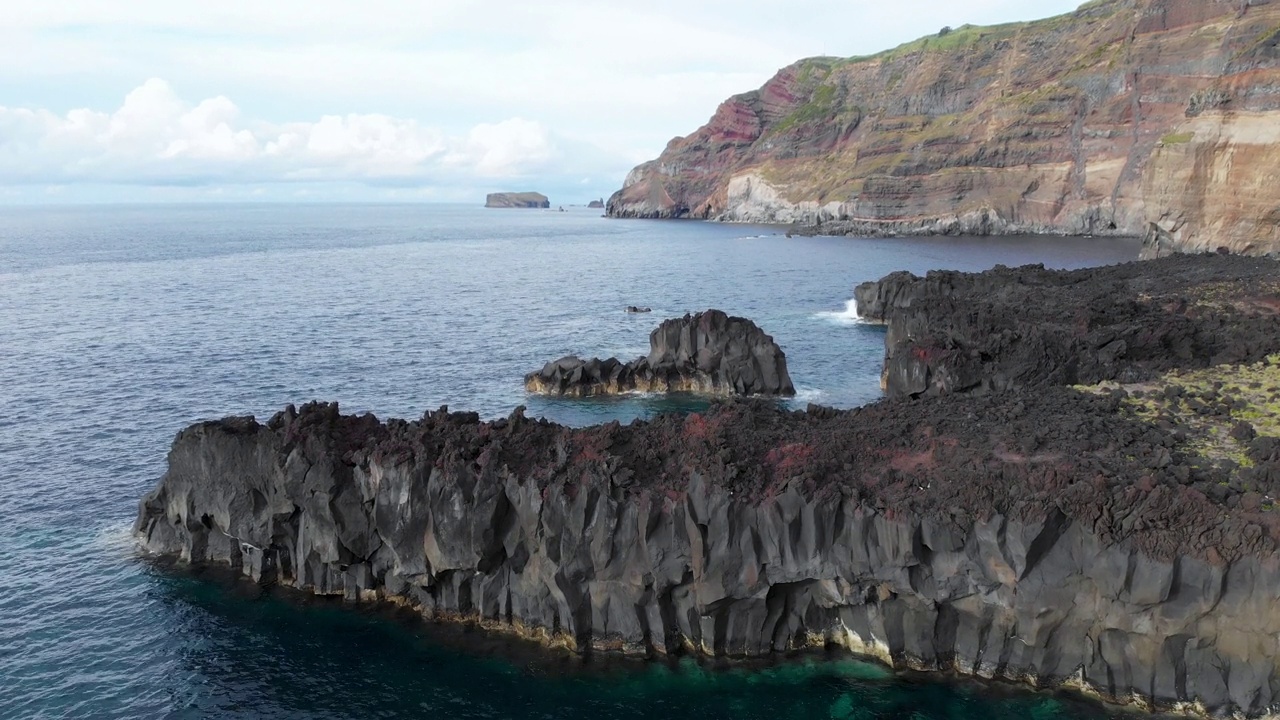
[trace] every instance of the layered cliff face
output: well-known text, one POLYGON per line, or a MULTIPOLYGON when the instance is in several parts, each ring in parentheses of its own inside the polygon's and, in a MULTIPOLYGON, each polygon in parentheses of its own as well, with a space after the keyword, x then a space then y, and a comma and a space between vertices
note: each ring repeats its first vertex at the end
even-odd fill
MULTIPOLYGON (((615 217, 687 217, 809 224, 827 232, 867 234, 1050 233, 1144 235, 1156 228, 1166 250, 1227 247, 1234 251, 1260 254, 1280 249, 1280 211, 1274 199, 1280 119, 1280 4, 1247 0, 1096 0, 1070 14, 1041 21, 990 27, 961 27, 868 58, 813 58, 783 69, 760 89, 727 100, 703 129, 672 141, 658 159, 635 168, 607 206, 615 217)), ((1162 251, 1154 242, 1147 255, 1162 251)))

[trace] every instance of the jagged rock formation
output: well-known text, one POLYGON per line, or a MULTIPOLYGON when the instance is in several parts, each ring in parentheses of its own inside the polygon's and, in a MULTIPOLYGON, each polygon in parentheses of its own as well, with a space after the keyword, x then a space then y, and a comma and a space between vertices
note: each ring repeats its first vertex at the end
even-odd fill
POLYGON ((650 334, 650 355, 625 363, 615 358, 584 360, 573 355, 548 363, 541 370, 525 376, 525 386, 529 392, 580 397, 631 392, 692 392, 714 395, 738 395, 791 396, 796 392, 787 370, 785 354, 772 338, 748 319, 730 316, 719 310, 708 311, 665 321, 650 334))
MULTIPOLYGON (((966 316, 1043 312, 1049 327, 1041 336, 1008 327, 976 352, 984 374, 1038 346, 1050 369, 1018 375, 1002 392, 931 394, 844 411, 787 412, 770 403, 726 402, 700 414, 573 429, 515 414, 492 422, 442 409, 413 422, 341 415, 336 403, 290 407, 263 425, 248 417, 200 423, 176 436, 161 483, 141 502, 134 533, 147 551, 186 562, 224 564, 251 579, 354 600, 397 602, 438 620, 471 622, 576 650, 752 656, 803 646, 835 644, 902 666, 1085 688, 1110 699, 1221 716, 1264 717, 1280 713, 1280 436, 1280 353, 1241 368, 1218 364, 1276 347, 1280 291, 1274 261, 1224 256, 1182 256, 1070 274, 1031 269, 891 278, 858 290, 867 312, 897 323, 900 317, 967 338, 966 316), (1135 349, 1111 353, 1146 382, 1078 391, 1058 364, 1076 362, 1077 374, 1110 372, 1081 360, 1088 347, 1113 348, 1116 341, 1135 349), (1076 312, 1067 346, 1055 312, 1032 309, 1037 303, 1076 312), (962 305, 983 296, 1007 302, 978 310, 962 305), (1208 367, 1188 374, 1155 376, 1153 371, 1208 367), (1165 344, 1165 356, 1142 356, 1152 344, 1165 344)), ((677 332, 662 342, 667 349, 684 347, 677 332)))
POLYGON ((200 423, 177 435, 160 485, 142 501, 135 531, 146 550, 190 562, 226 564, 251 579, 354 600, 384 600, 415 608, 431 619, 470 621, 573 649, 748 656, 809 645, 836 644, 903 666, 1089 688, 1114 699, 1256 716, 1280 707, 1280 662, 1274 639, 1280 631, 1280 517, 1258 498, 1280 496, 1280 448, 1256 459, 1276 469, 1246 489, 1220 469, 1197 466, 1190 440, 1123 412, 1121 396, 1048 387, 988 396, 957 395, 843 411, 785 412, 769 404, 731 403, 701 414, 575 430, 514 415, 484 424, 475 414, 434 412, 414 422, 339 415, 336 404, 289 408, 262 425, 247 417, 200 423))
POLYGON ((588 203, 587 207, 590 209, 605 209, 605 201, 601 198, 602 199, 593 200, 588 203))
POLYGON ((503 192, 487 194, 485 208, 501 208, 505 209, 512 208, 545 209, 550 208, 550 202, 546 196, 536 192, 503 192))
POLYGON ((1152 224, 1168 236, 1166 250, 1228 249, 1253 255, 1280 250, 1280 221, 1273 193, 1280 175, 1280 4, 1245 0, 1096 0, 1069 14, 1040 21, 988 27, 967 26, 865 58, 810 58, 783 69, 760 89, 728 99, 706 125, 687 137, 673 139, 659 158, 635 168, 607 205, 614 217, 689 217, 741 221, 794 222, 823 233, 863 235, 1041 233, 1146 235, 1152 224))
POLYGON ((1204 367, 1213 364, 1254 362, 1280 349, 1280 262, 1265 258, 1181 255, 1146 262, 1071 271, 1053 271, 1037 266, 972 273, 937 271, 920 278, 908 273, 894 273, 877 282, 865 283, 854 289, 860 316, 888 324, 883 386, 892 397, 997 390, 1046 384, 1093 384, 1107 380, 1135 382, 1172 368, 1204 367))

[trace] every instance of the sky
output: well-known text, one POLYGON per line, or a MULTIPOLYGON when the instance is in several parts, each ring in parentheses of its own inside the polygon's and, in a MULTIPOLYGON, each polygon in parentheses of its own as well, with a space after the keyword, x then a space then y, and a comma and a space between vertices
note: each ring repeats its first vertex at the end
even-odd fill
POLYGON ((9 0, 0 4, 0 203, 97 202, 300 201, 474 202, 490 191, 538 189, 560 204, 584 203, 617 190, 632 167, 657 156, 672 137, 689 134, 707 121, 724 98, 759 87, 779 69, 805 57, 867 55, 950 26, 1034 19, 1072 11, 1081 0, 895 0, 889 3, 830 0, 646 0, 624 4, 605 0, 417 0, 221 0, 215 3, 184 0, 9 0))

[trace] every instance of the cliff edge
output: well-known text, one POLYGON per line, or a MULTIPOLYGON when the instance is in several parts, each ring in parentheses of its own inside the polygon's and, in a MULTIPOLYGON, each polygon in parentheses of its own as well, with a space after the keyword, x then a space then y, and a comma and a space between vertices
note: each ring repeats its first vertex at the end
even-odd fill
POLYGON ((1273 191, 1280 173, 1280 4, 1242 0, 1096 0, 1069 14, 1039 21, 987 27, 961 26, 867 58, 809 58, 783 69, 760 89, 725 100, 708 123, 689 136, 672 140, 659 158, 636 167, 607 205, 613 217, 707 218, 730 221, 795 223, 830 234, 1111 234, 1152 237, 1144 255, 1225 248, 1237 253, 1264 254, 1280 250, 1280 221, 1273 191))

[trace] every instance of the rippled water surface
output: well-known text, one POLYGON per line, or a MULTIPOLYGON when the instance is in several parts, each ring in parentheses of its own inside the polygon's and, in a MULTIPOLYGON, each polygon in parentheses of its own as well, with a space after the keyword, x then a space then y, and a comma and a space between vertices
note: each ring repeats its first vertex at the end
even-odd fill
POLYGON ((717 669, 690 663, 600 668, 517 662, 510 654, 465 652, 417 627, 333 604, 248 595, 242 587, 161 571, 136 560, 128 530, 137 502, 163 472, 166 447, 180 427, 197 420, 251 412, 260 416, 312 399, 340 400, 345 410, 412 417, 444 404, 497 417, 524 403, 530 413, 575 425, 696 407, 695 400, 646 398, 557 402, 525 396, 521 375, 565 353, 633 357, 646 352, 648 333, 660 319, 712 307, 753 318, 781 343, 800 394, 798 400, 846 407, 876 400, 883 331, 851 322, 846 305, 855 284, 900 269, 985 269, 997 263, 1076 267, 1133 259, 1138 246, 1128 241, 1073 239, 864 240, 784 237, 776 228, 605 220, 593 212, 496 211, 448 206, 269 206, 0 208, 0 717, 491 718, 1100 718, 1110 711, 1062 698, 899 677, 854 659, 793 661, 768 668, 717 669), (651 306, 653 315, 625 315, 628 304, 651 306))

